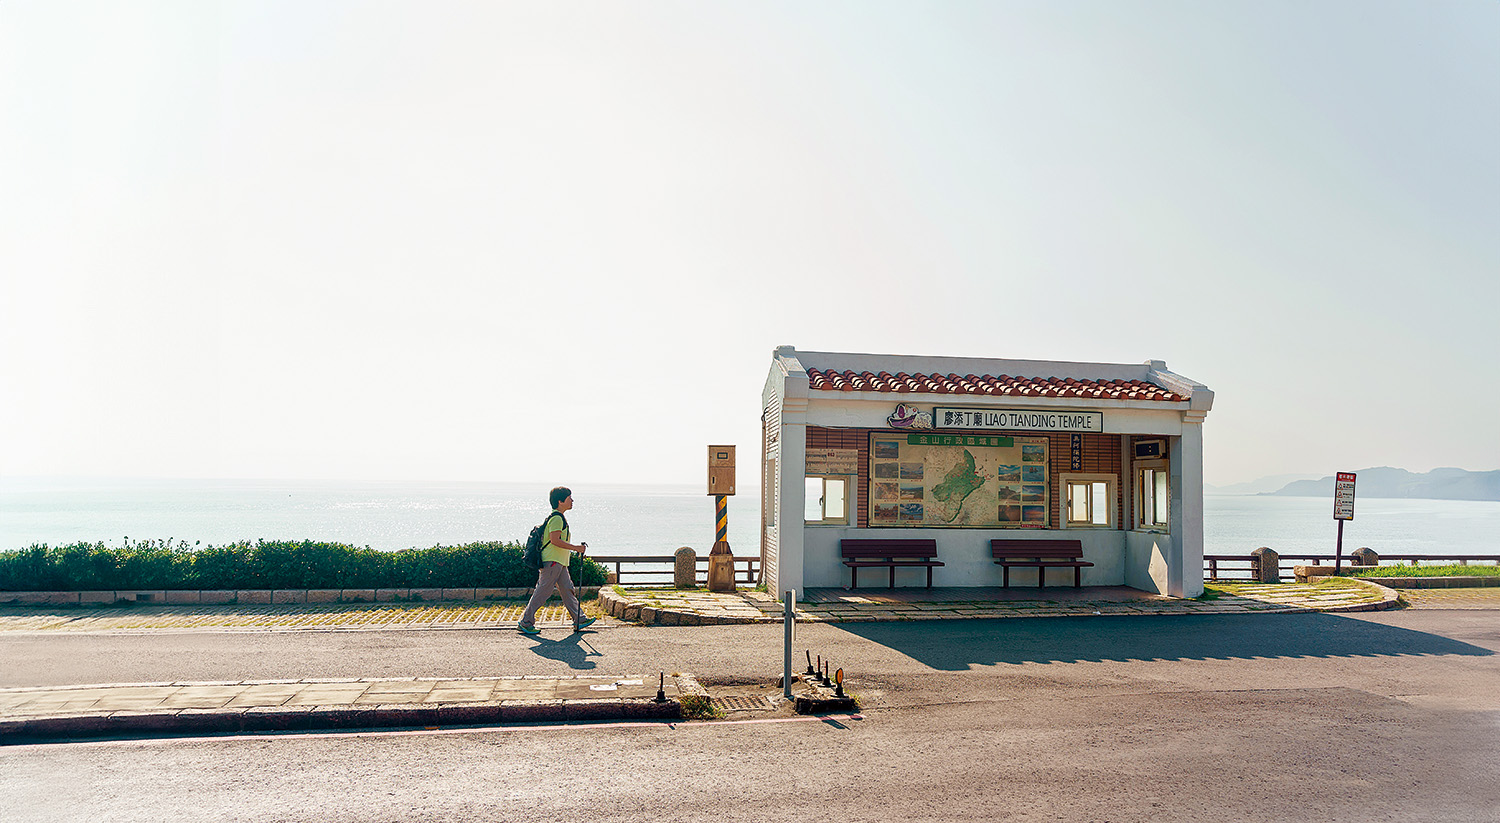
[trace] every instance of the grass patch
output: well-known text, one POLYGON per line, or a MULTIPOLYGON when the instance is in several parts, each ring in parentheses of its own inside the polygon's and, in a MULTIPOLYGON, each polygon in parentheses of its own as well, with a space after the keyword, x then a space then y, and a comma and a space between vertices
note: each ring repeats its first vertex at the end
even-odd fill
POLYGON ((1408 577, 1445 577, 1472 576, 1495 577, 1500 576, 1500 565, 1485 565, 1409 566, 1392 566, 1364 567, 1350 572, 1350 576, 1373 578, 1408 577))

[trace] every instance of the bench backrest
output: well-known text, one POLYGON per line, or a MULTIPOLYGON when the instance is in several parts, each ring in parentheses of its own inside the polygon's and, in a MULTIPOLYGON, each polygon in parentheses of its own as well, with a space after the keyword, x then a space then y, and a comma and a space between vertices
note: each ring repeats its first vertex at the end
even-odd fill
POLYGON ((937 555, 936 541, 932 539, 842 539, 840 543, 841 555, 843 559, 866 558, 931 558, 937 555))
POLYGON ((992 539, 990 543, 993 559, 1023 558, 1076 559, 1084 556, 1080 540, 1045 539, 1034 540, 992 539))

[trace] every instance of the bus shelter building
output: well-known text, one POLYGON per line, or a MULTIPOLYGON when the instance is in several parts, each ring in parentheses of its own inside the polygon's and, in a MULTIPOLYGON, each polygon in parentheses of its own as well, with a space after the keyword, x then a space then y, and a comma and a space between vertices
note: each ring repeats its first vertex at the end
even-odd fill
MULTIPOLYGON (((854 538, 919 538, 935 540, 941 567, 933 569, 935 587, 999 586, 1002 572, 992 561, 988 541, 1078 539, 1089 566, 1081 571, 1085 586, 1124 586, 1176 597, 1197 597, 1203 590, 1202 424, 1214 401, 1209 388, 1168 370, 1165 363, 1117 364, 798 351, 788 346, 776 348, 763 393, 762 486, 762 575, 771 591, 849 587, 852 570, 841 562, 840 540, 854 538)), ((927 571, 919 568, 896 571, 896 586, 926 586, 927 571)), ((1038 570, 1017 568, 1010 571, 1011 586, 1036 586, 1038 570)), ((886 583, 884 569, 860 585, 886 583)), ((1064 585, 1060 575, 1046 578, 1047 585, 1064 585)))

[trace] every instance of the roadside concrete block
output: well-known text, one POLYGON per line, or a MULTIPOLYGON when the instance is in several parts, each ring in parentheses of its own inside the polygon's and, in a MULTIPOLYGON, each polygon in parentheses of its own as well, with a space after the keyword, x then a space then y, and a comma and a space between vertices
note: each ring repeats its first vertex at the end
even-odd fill
POLYGON ((620 698, 608 698, 600 699, 586 699, 562 700, 564 719, 572 721, 591 721, 617 719, 624 717, 624 700, 620 698))
POLYGON ((508 599, 508 589, 498 588, 478 588, 474 590, 475 594, 475 599, 486 601, 508 599))
POLYGON ((658 611, 655 607, 641 606, 639 612, 641 622, 648 624, 656 624, 658 616, 658 611))
POLYGON ((237 602, 237 593, 233 590, 204 590, 199 592, 199 603, 203 605, 219 605, 232 604, 237 602))
POLYGON ((704 617, 694 613, 688 612, 678 613, 679 625, 690 626, 697 626, 704 625, 704 617))
POLYGON ((366 602, 375 602, 376 598, 376 590, 372 589, 343 589, 340 595, 340 602, 351 602, 355 603, 366 602))
POLYGON ((501 721, 507 723, 530 722, 539 722, 563 719, 563 700, 508 700, 501 702, 501 721))
POLYGON ((165 590, 141 590, 137 591, 116 591, 117 601, 160 604, 165 603, 165 590))
POLYGON ((443 590, 438 588, 409 589, 409 598, 414 601, 431 602, 436 602, 443 599, 443 590))
POLYGON ((646 701, 638 700, 625 700, 622 708, 624 719, 680 719, 682 715, 680 702, 670 698, 664 702, 658 704, 653 700, 646 701))
POLYGON ((408 599, 409 590, 405 589, 377 589, 375 593, 375 598, 377 602, 392 602, 408 599))
POLYGON ((113 732, 156 732, 175 731, 177 722, 177 713, 129 711, 119 711, 109 714, 106 730, 113 732))
POLYGON ((448 601, 471 601, 477 599, 477 589, 471 588, 445 588, 441 590, 440 599, 448 601))
POLYGON ((621 618, 630 621, 637 621, 641 619, 642 606, 631 604, 629 605, 624 605, 622 611, 621 618))
POLYGON ((116 600, 114 591, 86 591, 84 592, 79 592, 79 604, 86 605, 113 604, 116 600))
POLYGON ((5 592, 0 594, 0 603, 4 603, 20 605, 76 605, 80 603, 79 593, 75 592, 5 592))
POLYGON ((434 721, 425 725, 466 725, 490 723, 500 723, 502 718, 501 703, 497 701, 474 702, 446 704, 428 707, 435 713, 434 721))
POLYGON ((658 619, 661 624, 666 625, 679 625, 680 616, 677 612, 668 610, 662 610, 658 612, 658 619))
POLYGON ((195 605, 201 603, 201 593, 197 590, 169 590, 165 592, 165 602, 169 604, 178 605, 195 605))
POLYGON ((1351 561, 1354 565, 1363 566, 1379 566, 1379 557, 1377 553, 1368 547, 1362 547, 1355 550, 1351 555, 1351 561))
POLYGON ((275 590, 272 594, 271 602, 274 604, 301 604, 306 602, 307 593, 306 590, 275 590))
POLYGON ((211 709, 184 709, 177 712, 176 730, 186 732, 238 731, 241 726, 241 712, 237 710, 211 709))
POLYGON ((271 603, 273 593, 269 590, 238 590, 236 593, 236 603, 243 605, 249 604, 254 605, 267 605, 271 603))
POLYGON ((305 603, 335 603, 339 601, 342 591, 337 589, 308 589, 305 594, 305 603))

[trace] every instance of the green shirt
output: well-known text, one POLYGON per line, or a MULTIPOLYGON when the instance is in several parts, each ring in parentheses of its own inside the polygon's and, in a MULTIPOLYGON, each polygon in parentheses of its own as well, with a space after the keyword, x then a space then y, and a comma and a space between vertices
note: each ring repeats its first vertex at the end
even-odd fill
POLYGON ((556 546, 551 542, 553 533, 560 533, 561 540, 571 543, 569 529, 565 526, 566 520, 555 511, 548 516, 543 542, 542 558, 543 562, 556 562, 565 565, 569 565, 572 551, 556 546))

